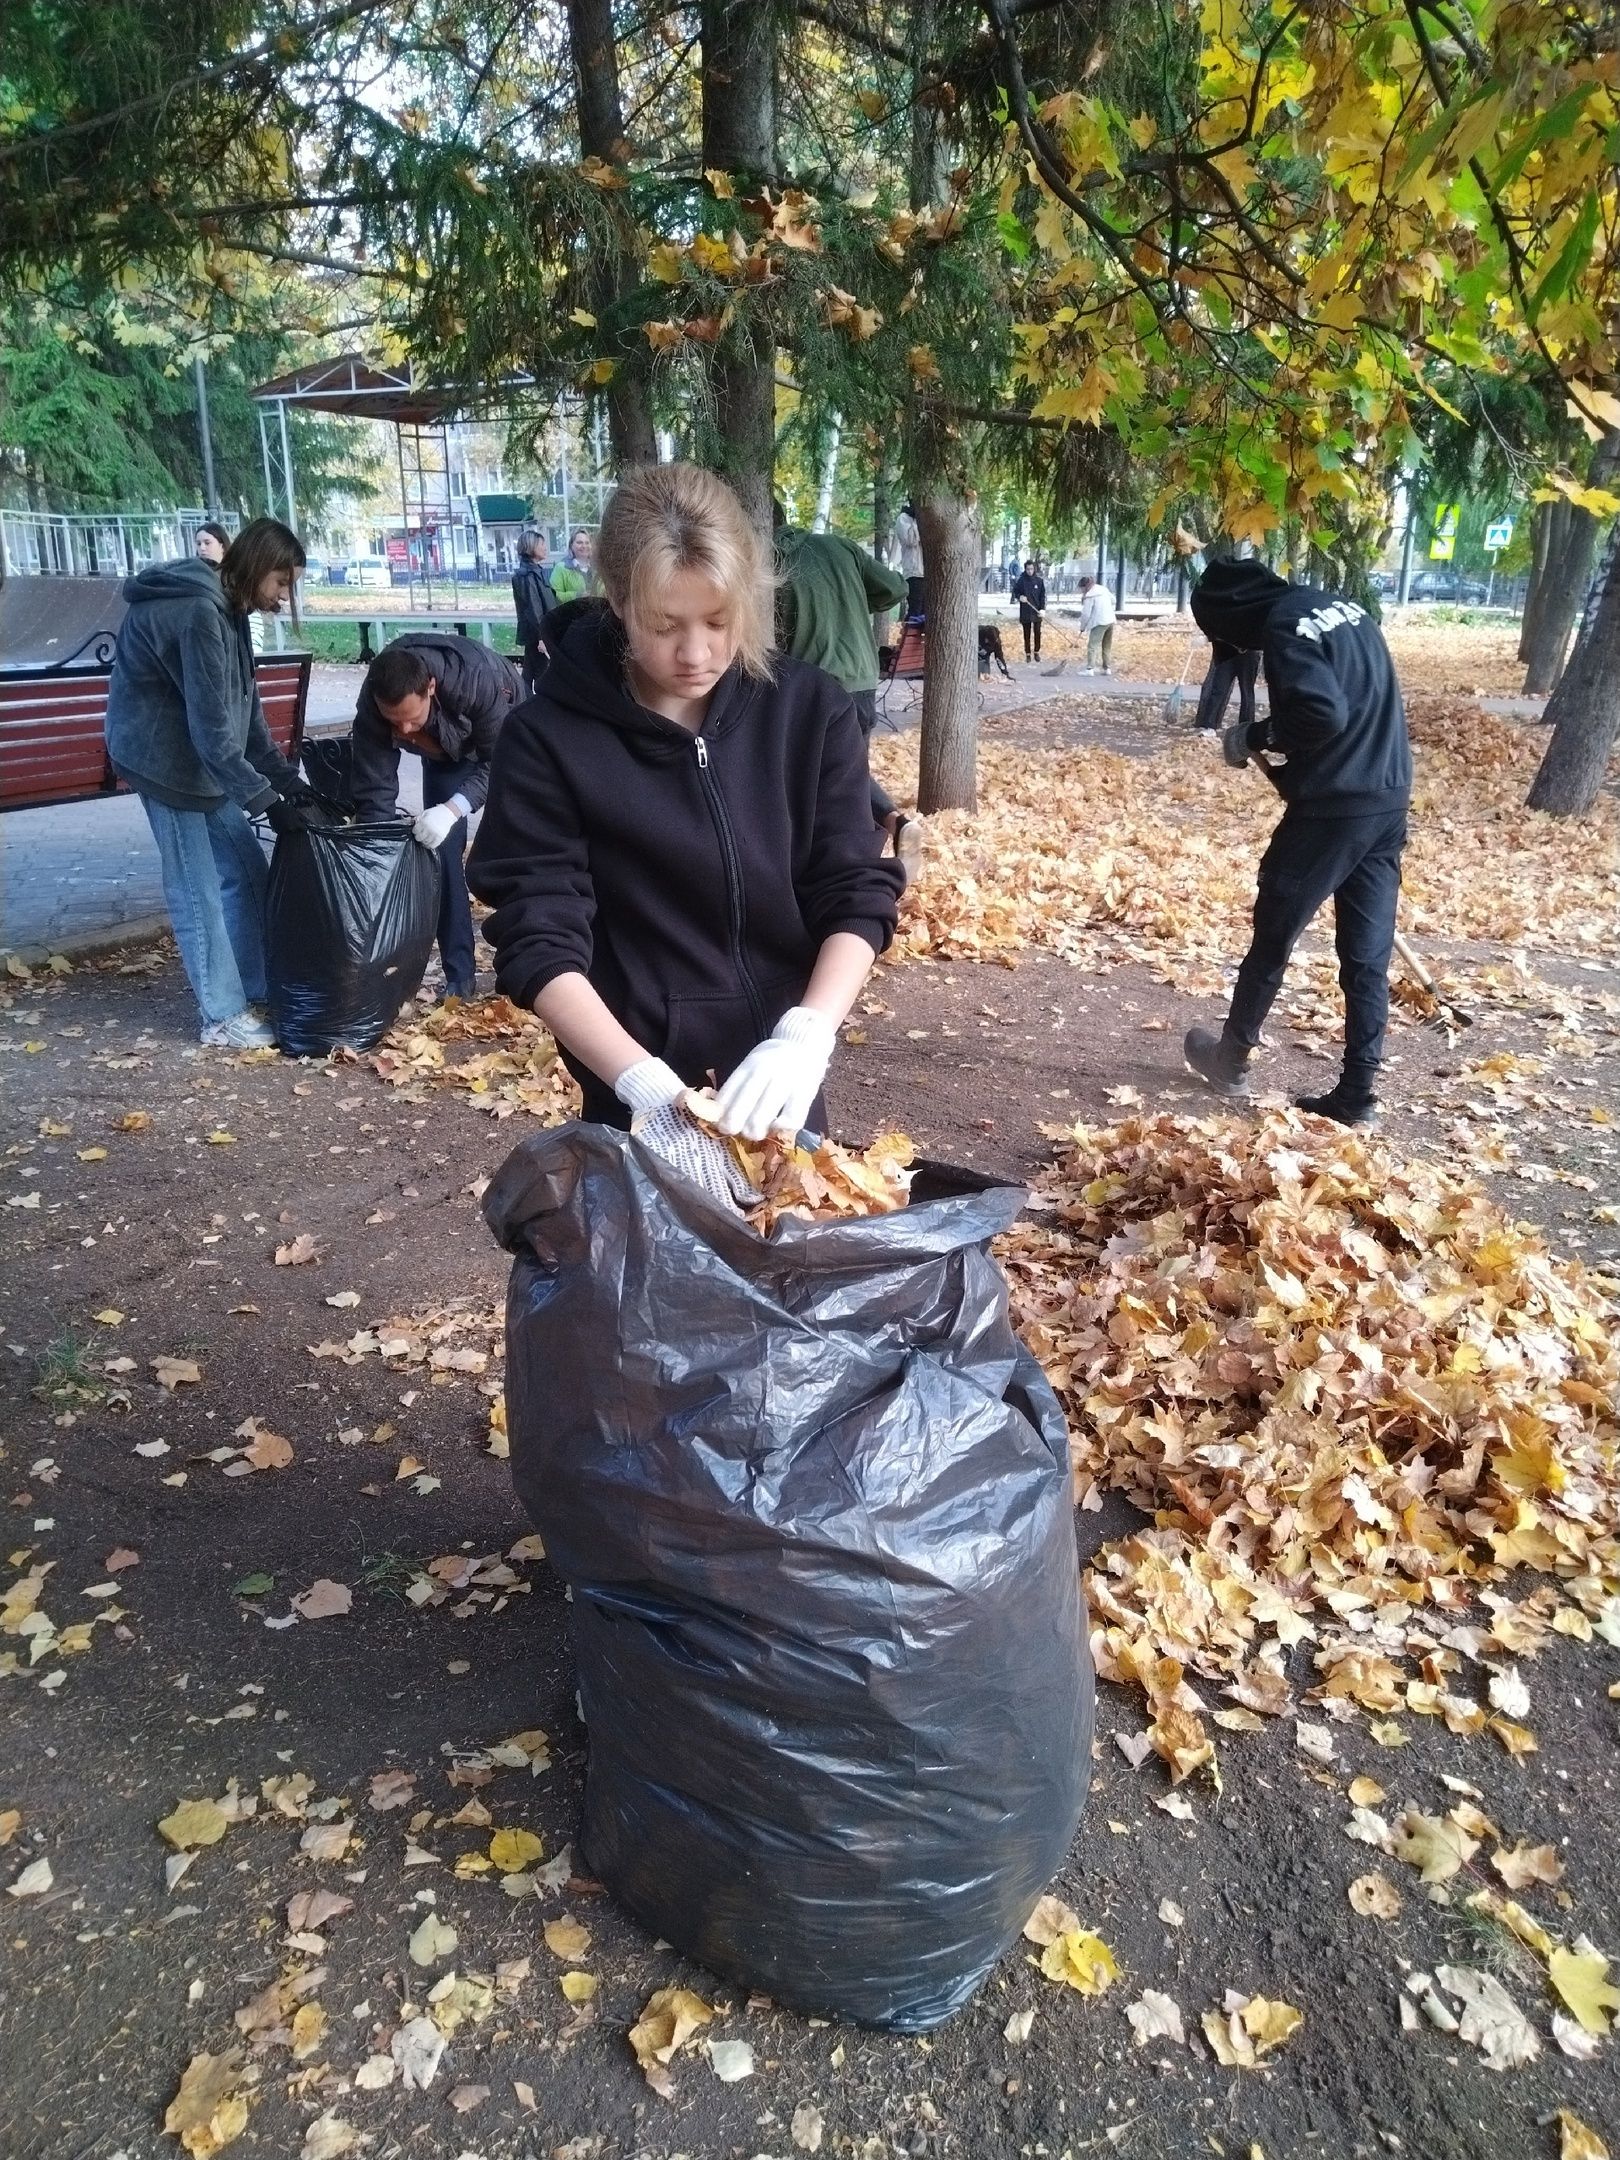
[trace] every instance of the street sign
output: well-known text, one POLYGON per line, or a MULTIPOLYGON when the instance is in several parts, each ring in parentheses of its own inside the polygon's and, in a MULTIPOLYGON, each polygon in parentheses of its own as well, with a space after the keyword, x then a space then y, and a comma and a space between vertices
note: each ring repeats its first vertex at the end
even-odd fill
POLYGON ((1457 504, 1441 504, 1436 507, 1433 532, 1429 549, 1429 559, 1436 561, 1448 561, 1453 560, 1459 516, 1457 504))
POLYGON ((1487 528, 1484 540, 1485 550, 1493 553, 1503 550, 1511 543, 1515 524, 1510 516, 1491 521, 1487 528))

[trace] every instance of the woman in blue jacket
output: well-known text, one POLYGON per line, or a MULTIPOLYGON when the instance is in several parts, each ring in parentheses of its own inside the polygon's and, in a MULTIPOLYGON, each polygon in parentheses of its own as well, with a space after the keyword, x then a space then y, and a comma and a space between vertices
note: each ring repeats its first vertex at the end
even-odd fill
POLYGON ((248 617, 253 610, 275 615, 290 599, 306 555, 295 533, 272 519, 249 522, 217 566, 196 558, 152 565, 124 585, 128 611, 119 630, 106 710, 106 743, 112 767, 140 798, 159 850, 165 900, 185 970, 201 1011, 203 1044, 239 1048, 273 1046, 275 1037, 254 1008, 265 998, 263 911, 268 865, 249 817, 264 812, 277 832, 324 820, 314 797, 270 737, 255 681, 248 617))

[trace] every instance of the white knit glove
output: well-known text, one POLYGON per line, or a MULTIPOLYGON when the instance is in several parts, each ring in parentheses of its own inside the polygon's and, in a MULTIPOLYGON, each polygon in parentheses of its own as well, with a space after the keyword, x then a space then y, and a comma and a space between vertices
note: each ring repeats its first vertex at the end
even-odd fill
POLYGON ((696 1184, 720 1203, 738 1210, 759 1198, 723 1142, 684 1113, 678 1104, 688 1091, 687 1085, 664 1060, 649 1057, 628 1068, 615 1084, 615 1094, 632 1112, 631 1136, 691 1183, 696 1184))
POLYGON ((454 796, 444 803, 423 810, 418 816, 413 827, 413 837, 424 847, 436 851, 450 835, 458 822, 468 815, 467 807, 459 796, 454 796))
POLYGON ((717 1122, 722 1130, 756 1141, 761 1140, 774 1128, 800 1129, 823 1082, 836 1042, 836 1029, 826 1017, 810 1008, 796 1007, 785 1013, 768 1039, 757 1045, 738 1065, 718 1094, 717 1122))

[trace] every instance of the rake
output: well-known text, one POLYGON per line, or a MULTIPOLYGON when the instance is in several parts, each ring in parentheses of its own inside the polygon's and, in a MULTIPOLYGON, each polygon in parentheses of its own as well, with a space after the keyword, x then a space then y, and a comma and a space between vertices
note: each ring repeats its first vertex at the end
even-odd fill
POLYGON ((1430 970, 1404 935, 1397 929, 1394 935, 1394 949, 1412 977, 1434 1002, 1436 1012, 1424 1019, 1423 1024, 1433 1030, 1446 1034, 1475 1025, 1473 1015, 1443 994, 1430 970))

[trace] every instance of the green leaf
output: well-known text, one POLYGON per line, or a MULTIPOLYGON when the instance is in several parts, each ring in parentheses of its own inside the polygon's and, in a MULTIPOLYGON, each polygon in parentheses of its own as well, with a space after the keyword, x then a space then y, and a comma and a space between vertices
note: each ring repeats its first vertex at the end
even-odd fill
POLYGON ((1001 212, 996 219, 996 227, 1003 244, 1018 263, 1026 262, 1032 253, 1033 245, 1029 232, 1019 219, 1011 212, 1001 212))
POLYGON ((1529 298, 1528 315, 1533 325, 1544 306, 1561 298, 1572 284, 1589 257, 1600 218, 1600 198, 1595 188, 1587 197, 1555 259, 1529 298))
POLYGON ((1567 92, 1537 118, 1514 139, 1491 175, 1492 189, 1499 193, 1517 178, 1531 154, 1545 142, 1565 138, 1572 132, 1576 121, 1596 84, 1590 80, 1567 92))
POLYGON ((275 1578, 269 1574, 260 1572, 248 1575, 232 1586, 232 1594, 245 1597, 255 1597, 267 1594, 273 1590, 275 1578))

